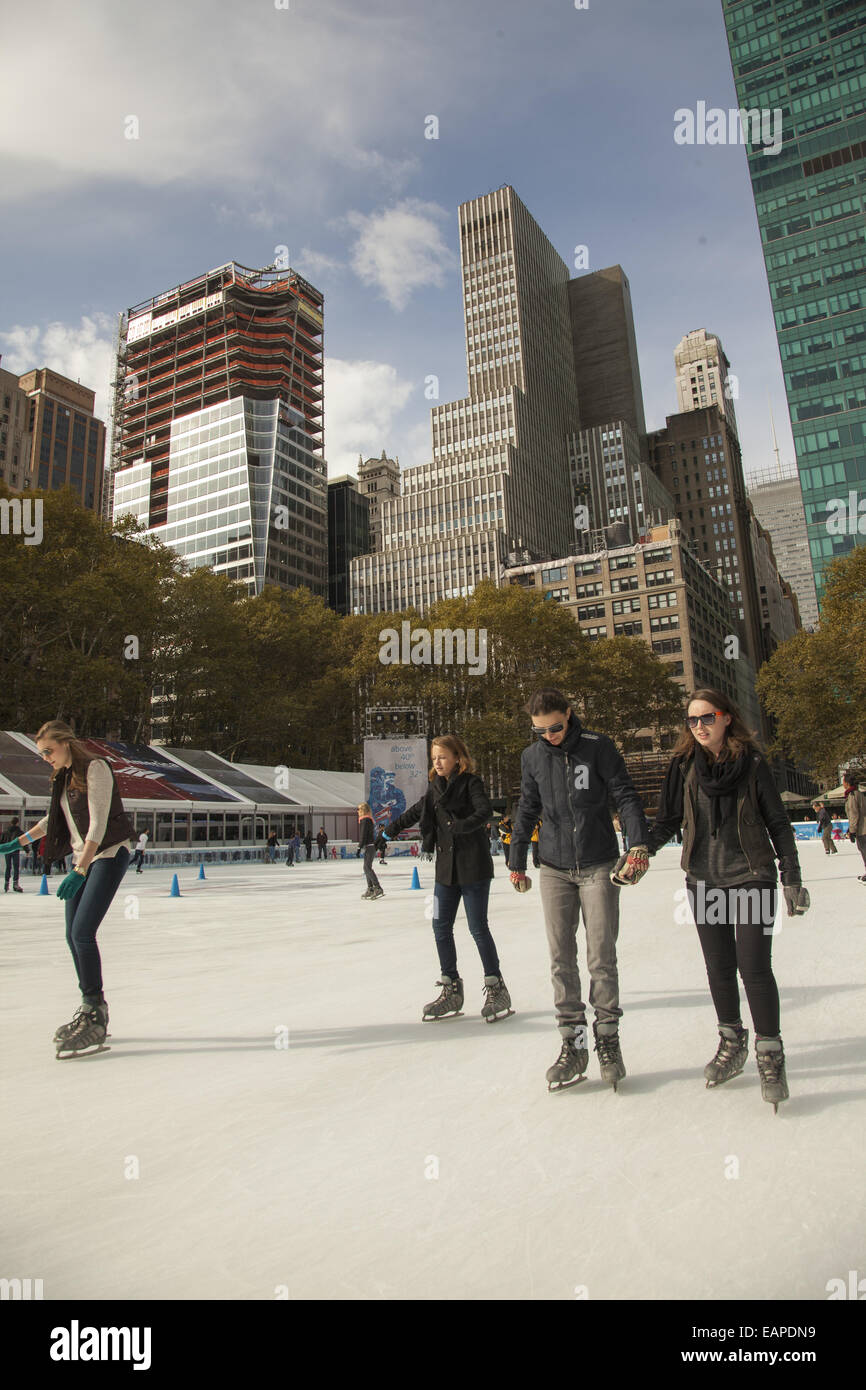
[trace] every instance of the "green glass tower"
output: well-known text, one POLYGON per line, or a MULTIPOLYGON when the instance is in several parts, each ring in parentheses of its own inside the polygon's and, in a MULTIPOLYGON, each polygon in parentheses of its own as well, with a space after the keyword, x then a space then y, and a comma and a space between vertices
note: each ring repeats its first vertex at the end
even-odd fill
POLYGON ((792 425, 817 592, 820 600, 827 561, 866 542, 866 233, 866 0, 721 0, 740 110, 782 111, 782 146, 775 155, 756 142, 747 146, 749 168, 763 248, 792 425))

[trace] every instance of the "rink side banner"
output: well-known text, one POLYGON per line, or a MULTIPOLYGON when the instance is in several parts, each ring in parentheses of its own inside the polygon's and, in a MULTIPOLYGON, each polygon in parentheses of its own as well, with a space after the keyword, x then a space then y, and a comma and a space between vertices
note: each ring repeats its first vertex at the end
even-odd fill
POLYGON ((386 825, 422 797, 428 785, 428 760, 426 739, 422 737, 394 739, 364 739, 364 768, 367 797, 376 825, 386 825))

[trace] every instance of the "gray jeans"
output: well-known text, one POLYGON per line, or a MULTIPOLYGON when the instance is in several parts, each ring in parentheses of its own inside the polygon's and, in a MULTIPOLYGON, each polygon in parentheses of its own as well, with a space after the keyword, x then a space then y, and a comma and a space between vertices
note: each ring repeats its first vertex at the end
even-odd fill
POLYGON ((577 929, 581 911, 586 929, 587 961, 590 977, 589 1000, 602 1034, 616 1032, 620 1016, 616 948, 619 920, 619 888, 610 882, 609 873, 616 859, 583 869, 566 871, 542 865, 540 869, 540 891, 551 961, 551 975, 558 1028, 563 1038, 586 1033, 586 1008, 582 999, 577 960, 577 929))
POLYGON ((857 834, 855 843, 861 854, 864 864, 864 868, 866 868, 866 835, 861 835, 857 834))

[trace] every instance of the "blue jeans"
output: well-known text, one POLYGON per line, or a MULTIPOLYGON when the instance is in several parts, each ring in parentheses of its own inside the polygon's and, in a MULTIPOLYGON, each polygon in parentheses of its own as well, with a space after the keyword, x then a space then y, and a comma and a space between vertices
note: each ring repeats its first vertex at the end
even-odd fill
POLYGON ((460 885, 435 884, 433 928, 442 974, 454 980, 458 975, 456 950, 453 929, 457 911, 462 896, 470 931, 480 954, 485 975, 499 975, 500 967, 496 947, 487 923, 487 909, 491 880, 485 879, 472 884, 460 885))
POLYGON ((96 941, 96 933, 116 893, 130 861, 130 852, 122 847, 114 857, 94 860, 87 873, 83 886, 74 897, 65 900, 66 938, 74 960, 83 1002, 89 1005, 103 1002, 101 960, 96 941))

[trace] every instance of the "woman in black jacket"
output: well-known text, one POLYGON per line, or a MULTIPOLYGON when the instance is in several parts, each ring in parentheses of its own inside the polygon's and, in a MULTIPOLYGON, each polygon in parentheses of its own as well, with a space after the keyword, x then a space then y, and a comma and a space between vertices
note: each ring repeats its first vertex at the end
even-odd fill
POLYGON ((378 838, 370 806, 367 802, 358 805, 359 829, 358 851, 363 853, 363 866, 367 888, 361 899, 377 899, 384 896, 384 892, 372 867, 376 852, 378 838))
POLYGON ((719 691, 702 687, 689 701, 686 725, 673 751, 648 849, 652 856, 683 826, 682 867, 686 873, 686 895, 698 932, 719 1024, 720 1041, 716 1056, 703 1071, 709 1087, 719 1085, 743 1071, 748 1049, 748 1034, 741 1021, 737 971, 741 974, 755 1030, 756 1056, 764 1099, 775 1105, 789 1097, 780 1030, 778 990, 770 960, 778 894, 776 864, 778 858, 788 916, 801 915, 809 906, 809 893, 803 889, 794 833, 769 768, 735 705, 719 691))
POLYGON ((477 776, 465 743, 458 736, 447 734, 432 740, 428 790, 422 798, 382 830, 386 839, 394 839, 401 831, 420 821, 424 853, 436 852, 433 928, 440 964, 442 993, 423 1009, 423 1022, 460 1013, 464 999, 463 982, 458 973, 453 927, 459 903, 462 897, 470 930, 483 962, 485 1002, 480 1013, 489 1022, 512 1013, 510 996, 500 973, 497 951, 487 923, 487 909, 493 865, 486 828, 493 811, 481 777, 477 776))

